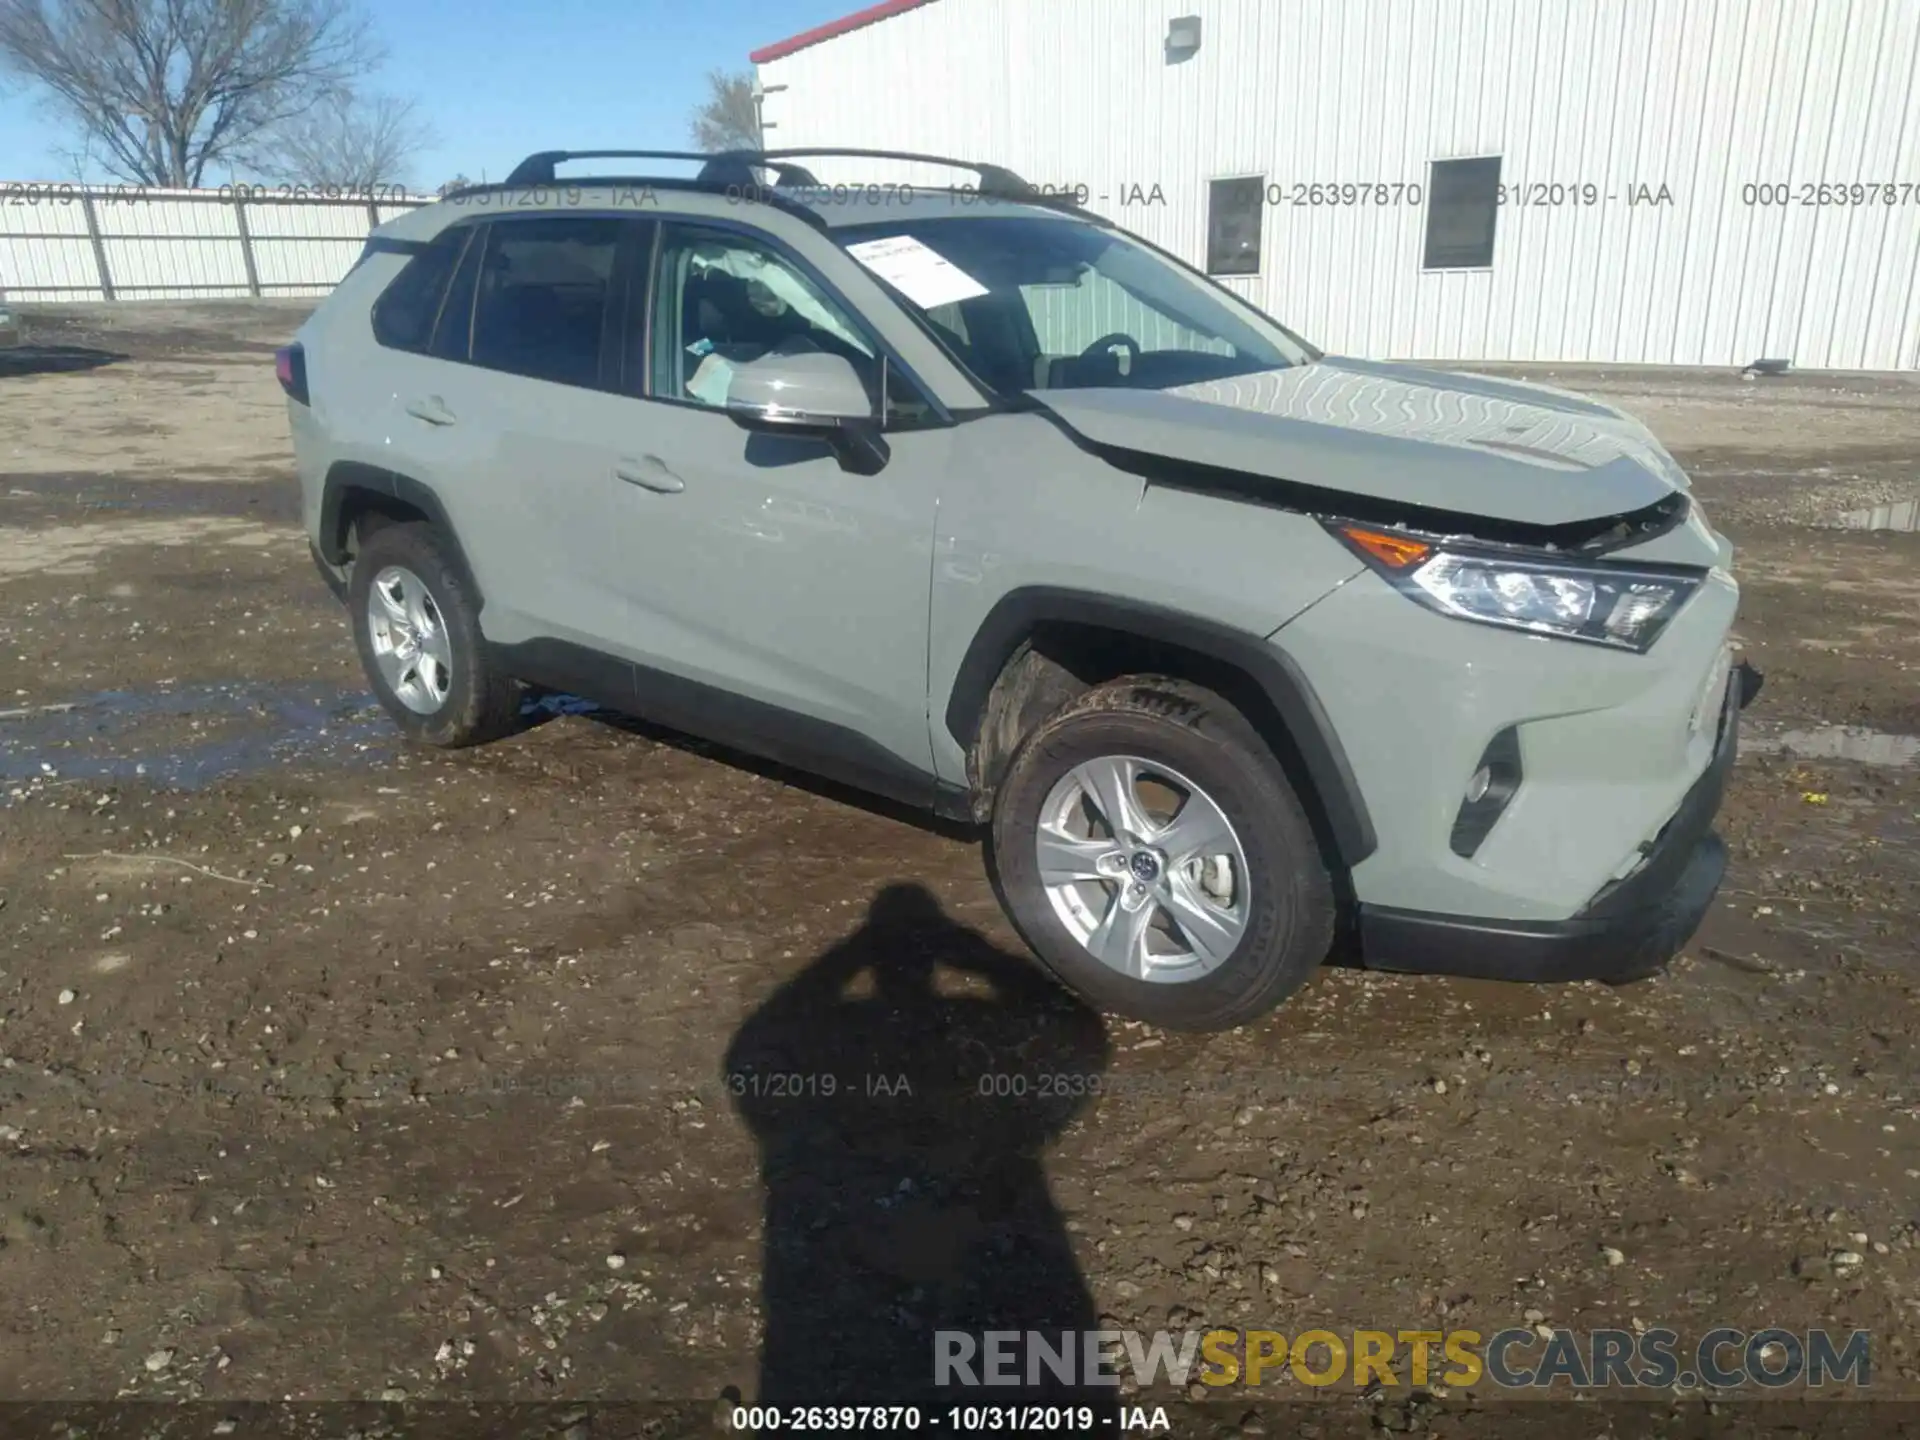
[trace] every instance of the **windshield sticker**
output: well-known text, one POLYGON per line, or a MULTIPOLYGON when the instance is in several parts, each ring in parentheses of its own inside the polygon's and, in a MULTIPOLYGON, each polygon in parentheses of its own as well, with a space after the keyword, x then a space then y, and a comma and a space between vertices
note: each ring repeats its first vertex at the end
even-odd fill
POLYGON ((917 306, 927 309, 988 294, 987 288, 917 239, 910 236, 895 236, 847 246, 848 253, 882 279, 891 284, 917 306))

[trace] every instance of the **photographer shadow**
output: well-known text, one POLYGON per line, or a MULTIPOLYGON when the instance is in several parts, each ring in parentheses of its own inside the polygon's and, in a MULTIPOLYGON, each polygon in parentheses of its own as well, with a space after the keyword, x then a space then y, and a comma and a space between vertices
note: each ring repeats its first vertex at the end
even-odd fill
MULTIPOLYGON (((1119 1391, 1085 1383, 1080 1339, 1096 1328, 1097 1312, 1044 1176, 1041 1151, 1086 1104, 1111 1055, 1102 1019, 1017 958, 945 916, 934 897, 918 885, 890 885, 875 898, 863 927, 785 983, 743 1024, 727 1054, 725 1083, 758 1140, 766 1199, 763 1250, 764 1332, 757 1403, 919 1405, 930 1415, 953 1405, 1072 1404, 1112 1414, 1119 1391), (987 1331, 1041 1332, 1056 1346, 1063 1331, 1074 1335, 1073 1380, 1018 1364, 1018 1384, 967 1385, 962 1371, 936 1376, 937 1345, 983 1344, 987 1331), (966 977, 965 994, 936 983, 942 971, 966 977)), ((971 1370, 984 1379, 984 1355, 975 1348, 971 1370)))

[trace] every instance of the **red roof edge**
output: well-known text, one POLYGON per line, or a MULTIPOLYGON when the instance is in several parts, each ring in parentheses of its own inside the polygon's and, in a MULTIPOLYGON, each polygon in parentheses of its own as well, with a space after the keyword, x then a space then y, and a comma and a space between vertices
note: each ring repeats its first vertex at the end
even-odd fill
POLYGON ((811 46, 929 4, 933 0, 880 0, 880 2, 830 22, 751 52, 749 58, 756 65, 779 59, 811 46))

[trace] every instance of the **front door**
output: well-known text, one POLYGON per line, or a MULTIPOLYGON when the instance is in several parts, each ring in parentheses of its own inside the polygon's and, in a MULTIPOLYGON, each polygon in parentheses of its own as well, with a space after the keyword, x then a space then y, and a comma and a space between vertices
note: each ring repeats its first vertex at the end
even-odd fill
POLYGON ((878 345, 838 298, 771 238, 736 229, 665 222, 655 263, 645 389, 628 448, 617 460, 620 517, 614 538, 630 558, 621 573, 630 604, 630 643, 654 668, 640 677, 641 708, 707 733, 893 793, 931 792, 926 680, 929 592, 937 501, 952 450, 950 429, 914 427, 922 412, 910 396, 895 397, 887 420, 891 459, 877 475, 846 472, 824 441, 744 431, 724 410, 730 365, 782 346, 833 350, 852 360, 881 398, 883 363, 878 345))

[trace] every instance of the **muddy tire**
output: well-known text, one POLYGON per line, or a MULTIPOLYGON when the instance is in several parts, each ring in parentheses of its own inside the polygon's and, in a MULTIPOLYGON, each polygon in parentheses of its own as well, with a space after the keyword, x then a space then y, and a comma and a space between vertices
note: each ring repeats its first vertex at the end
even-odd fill
POLYGON ((362 665, 378 699, 409 739, 438 748, 459 748, 498 739, 515 729, 520 687, 489 664, 466 577, 430 525, 408 522, 376 530, 355 559, 349 583, 347 601, 362 665))
POLYGON ((1103 1010, 1182 1030, 1225 1030, 1255 1020, 1296 990, 1325 959, 1334 931, 1336 898, 1303 806, 1272 753, 1240 713, 1210 690, 1164 677, 1130 677, 1091 689, 1044 722, 1022 743, 995 798, 988 864, 1003 905, 1032 950, 1059 980, 1103 1010))

